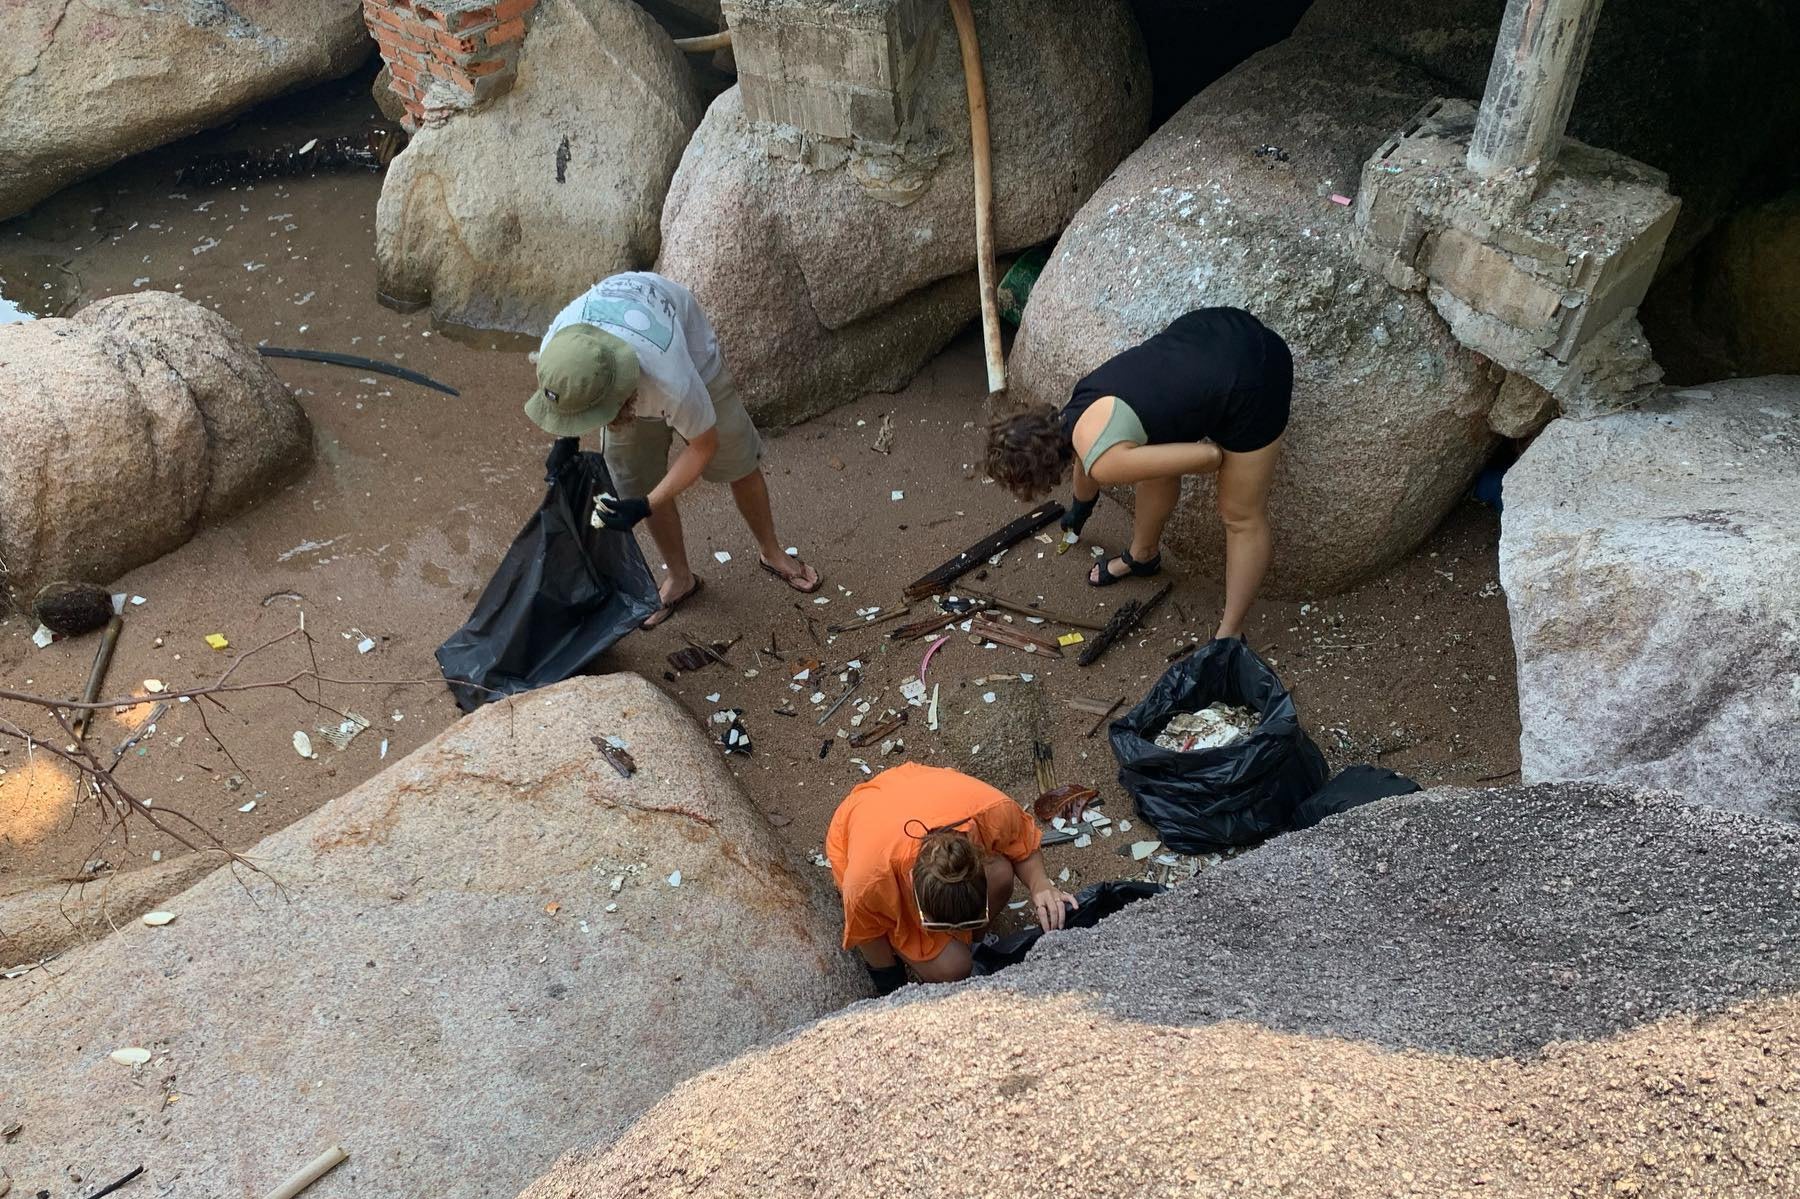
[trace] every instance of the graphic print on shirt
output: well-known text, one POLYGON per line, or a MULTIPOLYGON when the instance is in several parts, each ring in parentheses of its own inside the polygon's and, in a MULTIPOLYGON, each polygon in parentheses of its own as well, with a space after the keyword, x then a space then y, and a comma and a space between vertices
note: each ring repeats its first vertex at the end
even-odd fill
POLYGON ((666 353, 674 340, 677 315, 670 301, 658 291, 638 280, 614 278, 606 281, 603 294, 589 297, 583 304, 581 320, 585 323, 610 327, 634 334, 666 353))

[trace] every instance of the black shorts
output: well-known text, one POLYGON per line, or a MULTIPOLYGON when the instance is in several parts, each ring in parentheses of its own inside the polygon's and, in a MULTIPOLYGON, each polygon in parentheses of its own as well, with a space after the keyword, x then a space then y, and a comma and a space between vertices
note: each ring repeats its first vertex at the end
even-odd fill
POLYGON ((1247 381, 1225 399, 1217 430, 1212 440, 1228 453, 1248 453, 1265 448, 1282 435, 1288 423, 1293 387, 1293 363, 1291 353, 1283 338, 1271 331, 1266 331, 1265 350, 1259 380, 1247 381))

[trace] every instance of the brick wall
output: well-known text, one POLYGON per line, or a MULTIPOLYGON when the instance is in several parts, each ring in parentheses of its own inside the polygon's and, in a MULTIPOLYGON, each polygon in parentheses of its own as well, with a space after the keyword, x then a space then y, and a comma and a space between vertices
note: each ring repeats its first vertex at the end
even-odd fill
POLYGON ((406 107, 408 129, 502 92, 512 84, 519 50, 536 0, 364 0, 365 23, 377 41, 391 76, 391 89, 406 107))

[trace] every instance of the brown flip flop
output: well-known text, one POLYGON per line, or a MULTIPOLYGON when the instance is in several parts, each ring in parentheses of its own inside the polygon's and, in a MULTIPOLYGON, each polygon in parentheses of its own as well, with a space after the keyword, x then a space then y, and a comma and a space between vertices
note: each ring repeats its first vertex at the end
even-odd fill
MULTIPOLYGON (((790 588, 802 594, 814 594, 822 584, 822 578, 815 573, 815 578, 811 586, 802 586, 799 581, 802 576, 792 575, 777 568, 759 555, 759 563, 765 571, 783 580, 790 588)), ((806 568, 807 564, 801 561, 802 569, 806 568)))
POLYGON ((648 617, 639 627, 646 629, 651 629, 659 626, 672 616, 684 604, 699 593, 703 586, 703 581, 696 576, 692 587, 671 602, 666 603, 648 617))

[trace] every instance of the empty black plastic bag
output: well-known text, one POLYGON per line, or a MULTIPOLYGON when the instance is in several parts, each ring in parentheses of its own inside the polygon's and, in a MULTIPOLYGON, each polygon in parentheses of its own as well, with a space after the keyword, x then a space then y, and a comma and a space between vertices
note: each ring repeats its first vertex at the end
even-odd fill
POLYGON ((1328 772, 1322 754, 1300 726, 1294 701, 1273 670, 1240 639, 1216 639, 1169 669, 1139 704, 1110 726, 1110 741, 1119 766, 1118 782, 1134 796, 1139 814, 1155 828, 1165 844, 1180 853, 1196 853, 1255 843, 1288 829, 1299 804, 1321 788, 1328 772), (1259 712, 1261 722, 1246 739, 1222 748, 1179 752, 1156 746, 1154 739, 1172 718, 1221 701, 1259 712))
POLYGON ((594 497, 613 488, 601 454, 579 451, 577 438, 557 440, 546 463, 548 489, 542 505, 519 533, 465 624, 439 647, 436 658, 461 710, 469 711, 502 696, 542 687, 583 673, 603 652, 636 628, 660 606, 657 587, 632 534, 591 527, 594 497))
POLYGON ((1415 781, 1389 769, 1366 764, 1348 766, 1331 779, 1322 789, 1302 803, 1296 811, 1291 827, 1296 830, 1312 827, 1326 818, 1381 799, 1418 792, 1422 789, 1415 781))

